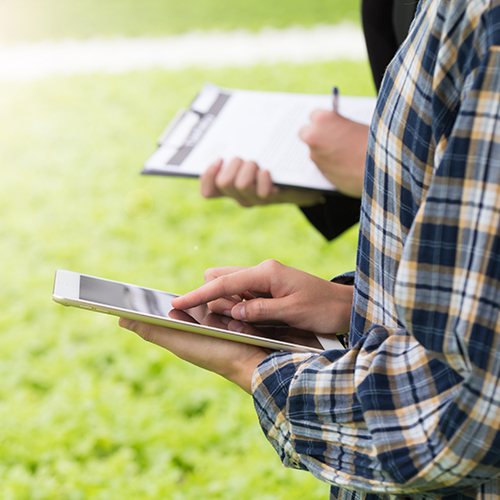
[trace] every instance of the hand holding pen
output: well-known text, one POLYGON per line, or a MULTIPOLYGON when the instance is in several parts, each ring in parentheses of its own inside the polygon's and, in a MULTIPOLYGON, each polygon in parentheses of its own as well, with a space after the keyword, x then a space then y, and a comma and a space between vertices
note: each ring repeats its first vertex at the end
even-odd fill
POLYGON ((367 148, 369 127, 349 119, 339 114, 339 91, 337 87, 332 87, 332 110, 316 110, 310 115, 311 123, 300 130, 299 137, 308 145, 310 152, 310 157, 322 173, 339 191, 352 197, 360 197, 363 189, 364 168, 367 148))

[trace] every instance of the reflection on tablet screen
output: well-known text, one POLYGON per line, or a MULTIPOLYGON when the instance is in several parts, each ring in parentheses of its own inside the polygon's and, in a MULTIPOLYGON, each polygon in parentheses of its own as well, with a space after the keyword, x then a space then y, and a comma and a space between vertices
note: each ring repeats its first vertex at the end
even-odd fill
POLYGON ((105 304, 139 313, 208 326, 217 329, 250 335, 269 340, 276 340, 321 349, 342 348, 335 335, 325 335, 320 337, 321 342, 314 333, 294 328, 284 324, 275 325, 263 324, 254 324, 233 320, 227 317, 210 312, 206 305, 200 306, 183 311, 177 310, 172 307, 171 302, 177 295, 147 288, 81 275, 80 280, 80 298, 87 301, 105 304))

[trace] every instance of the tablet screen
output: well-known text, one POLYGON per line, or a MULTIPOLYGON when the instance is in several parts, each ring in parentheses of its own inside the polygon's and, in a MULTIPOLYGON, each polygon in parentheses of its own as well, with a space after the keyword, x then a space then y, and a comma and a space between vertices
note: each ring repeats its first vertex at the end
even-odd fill
POLYGON ((177 310, 172 307, 171 302, 177 295, 166 292, 118 282, 101 279, 80 274, 79 294, 81 300, 124 309, 142 314, 151 315, 177 321, 189 322, 224 330, 247 334, 266 339, 283 341, 319 349, 330 349, 329 341, 337 348, 341 347, 338 343, 335 335, 321 336, 321 342, 314 333, 294 328, 287 325, 253 324, 230 320, 232 319, 217 314, 211 313, 206 305, 200 306, 184 311, 177 310))

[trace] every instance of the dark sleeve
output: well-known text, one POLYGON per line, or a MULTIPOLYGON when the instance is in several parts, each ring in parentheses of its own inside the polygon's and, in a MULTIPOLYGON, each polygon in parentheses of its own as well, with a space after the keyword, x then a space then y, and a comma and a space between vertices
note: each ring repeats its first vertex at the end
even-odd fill
POLYGON ((311 223, 326 239, 331 240, 335 238, 355 224, 359 221, 361 199, 349 197, 335 191, 334 193, 326 195, 322 203, 311 207, 301 207, 301 210, 311 223))
POLYGON ((407 36, 410 25, 414 17, 418 0, 362 0, 362 23, 369 60, 375 85, 378 92, 386 69, 399 47, 407 36))
MULTIPOLYGON (((386 69, 399 47, 406 37, 417 7, 418 0, 362 0, 362 15, 363 29, 371 69, 377 93, 386 69)), ((335 193, 331 195, 327 195, 324 202, 315 206, 301 209, 312 225, 330 241, 359 221, 360 200, 346 196, 340 193, 335 193)))

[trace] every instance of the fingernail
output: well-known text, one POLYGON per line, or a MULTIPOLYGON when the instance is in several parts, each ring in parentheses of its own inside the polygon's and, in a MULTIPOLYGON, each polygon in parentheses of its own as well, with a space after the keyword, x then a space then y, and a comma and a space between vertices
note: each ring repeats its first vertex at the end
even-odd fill
POLYGON ((234 319, 240 320, 244 320, 246 319, 245 308, 243 304, 238 304, 240 305, 236 305, 231 311, 231 314, 234 319))

